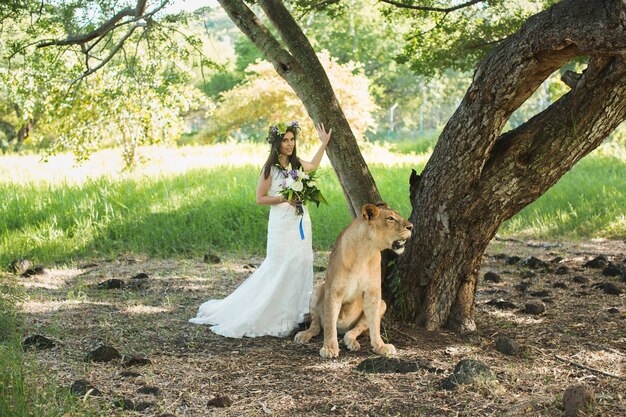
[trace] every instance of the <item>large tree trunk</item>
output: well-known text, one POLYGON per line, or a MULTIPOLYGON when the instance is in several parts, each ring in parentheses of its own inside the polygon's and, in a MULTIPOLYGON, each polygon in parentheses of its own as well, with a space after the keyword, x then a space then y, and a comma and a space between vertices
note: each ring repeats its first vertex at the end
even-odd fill
POLYGON ((459 107, 444 129, 431 158, 413 189, 411 218, 415 232, 398 264, 406 318, 431 329, 447 326, 459 331, 475 329, 472 314, 477 277, 483 252, 501 224, 540 196, 579 160, 598 146, 626 117, 626 2, 613 0, 569 0, 558 4, 528 20, 518 32, 501 43, 478 66, 472 83, 459 107), (571 90, 554 104, 513 131, 500 134, 511 113, 521 105, 549 75, 577 56, 590 56, 588 66, 581 77, 567 77, 571 90))
POLYGON ((258 4, 273 25, 277 29, 286 48, 271 34, 259 19, 242 0, 218 0, 231 19, 238 27, 255 45, 274 66, 279 75, 286 80, 300 99, 314 122, 323 122, 327 128, 333 128, 333 137, 327 149, 331 163, 338 176, 348 203, 349 209, 353 217, 359 212, 363 204, 381 201, 379 192, 359 149, 354 135, 333 91, 331 84, 309 41, 282 2, 278 0, 259 0, 258 4))

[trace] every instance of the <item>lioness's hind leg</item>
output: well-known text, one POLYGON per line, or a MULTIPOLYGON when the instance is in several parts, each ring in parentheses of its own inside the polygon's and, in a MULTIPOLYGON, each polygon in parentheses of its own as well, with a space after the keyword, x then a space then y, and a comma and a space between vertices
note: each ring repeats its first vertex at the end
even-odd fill
POLYGON ((362 314, 358 322, 352 329, 345 333, 343 340, 347 348, 352 351, 356 351, 360 350, 360 344, 356 339, 363 333, 368 329, 366 320, 363 314, 362 314))
POLYGON ((299 332, 295 335, 294 340, 299 343, 306 343, 319 334, 321 330, 321 320, 319 308, 320 308, 320 301, 323 296, 323 286, 318 284, 314 289, 311 296, 310 307, 311 324, 307 330, 299 332))
MULTIPOLYGON (((344 335, 344 342, 348 349, 352 351, 358 351, 360 348, 360 344, 356 339, 362 334, 368 330, 367 321, 364 315, 362 314, 357 324, 349 331, 344 335)), ((382 320, 387 307, 385 302, 381 298, 379 308, 379 312, 380 320, 382 320)))

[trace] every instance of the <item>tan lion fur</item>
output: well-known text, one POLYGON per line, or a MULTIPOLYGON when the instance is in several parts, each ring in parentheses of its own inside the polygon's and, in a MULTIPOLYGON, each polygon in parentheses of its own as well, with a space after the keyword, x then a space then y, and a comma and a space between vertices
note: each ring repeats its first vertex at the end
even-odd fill
POLYGON ((357 337, 369 329, 370 339, 374 352, 385 355, 397 353, 393 344, 385 344, 380 335, 380 321, 386 309, 386 304, 381 298, 381 251, 385 249, 394 249, 398 254, 404 250, 404 242, 410 237, 412 224, 383 203, 377 205, 367 204, 362 208, 361 213, 338 237, 330 256, 325 281, 316 285, 311 296, 310 306, 311 324, 308 330, 296 334, 295 342, 306 343, 313 337, 319 334, 323 322, 324 342, 319 354, 325 358, 336 358, 339 353, 337 333, 344 334, 344 341, 349 350, 355 351, 361 349, 357 337))

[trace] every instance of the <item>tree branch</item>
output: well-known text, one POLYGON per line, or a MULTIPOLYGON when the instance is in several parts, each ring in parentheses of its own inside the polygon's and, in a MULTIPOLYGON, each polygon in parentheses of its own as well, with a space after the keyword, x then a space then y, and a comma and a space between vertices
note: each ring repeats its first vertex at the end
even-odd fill
POLYGON ((581 79, 582 75, 570 70, 568 70, 562 75, 561 79, 570 89, 574 89, 576 86, 579 80, 581 79))
MULTIPOLYGON (((72 85, 81 80, 94 73, 100 69, 110 61, 117 53, 123 46, 126 41, 132 34, 137 28, 147 25, 144 23, 137 23, 129 29, 129 30, 112 49, 107 57, 104 58, 97 66, 87 70, 82 75, 71 82, 71 86, 72 85)), ((88 57, 86 64, 88 67, 88 57)))
POLYGON ((289 52, 283 48, 279 42, 269 31, 257 17, 242 0, 217 0, 235 24, 252 42, 266 57, 272 63, 279 73, 288 70, 290 65, 296 65, 295 61, 289 52))
POLYGON ((454 6, 453 7, 445 8, 426 6, 422 6, 391 0, 378 0, 383 3, 384 3, 400 8, 422 11, 439 12, 444 13, 448 13, 464 8, 469 7, 475 4, 482 2, 486 0, 471 0, 465 3, 454 6))
POLYGON ((482 171, 496 141, 511 114, 526 101, 548 76, 576 56, 600 54, 623 54, 626 49, 626 24, 623 17, 626 12, 626 4, 609 0, 566 0, 529 19, 518 32, 503 41, 483 59, 476 70, 471 84, 462 102, 446 126, 422 175, 423 186, 449 190, 460 198, 480 180, 482 171), (465 168, 461 174, 444 176, 434 173, 449 172, 455 173, 459 163, 465 168))
POLYGON ((322 1, 311 6, 307 8, 304 11, 299 17, 299 19, 301 19, 307 15, 310 12, 314 10, 319 10, 325 7, 325 6, 339 3, 342 0, 325 0, 327 1, 322 1))
POLYGON ((70 36, 65 39, 46 41, 38 44, 38 48, 50 46, 75 45, 85 44, 97 38, 100 38, 121 26, 137 22, 137 21, 151 17, 163 8, 170 0, 163 0, 161 4, 151 11, 144 14, 147 0, 137 0, 137 4, 134 8, 128 7, 120 11, 110 19, 94 30, 88 33, 75 36, 70 36), (134 17, 133 19, 122 21, 125 17, 134 17))
POLYGON ((626 119, 626 103, 623 99, 626 95, 626 59, 618 55, 614 57, 593 57, 586 70, 573 89, 552 105, 519 127, 502 135, 496 142, 482 175, 479 193, 484 201, 489 201, 500 206, 503 220, 512 216, 539 197, 576 163, 594 149, 621 123, 626 119), (512 193, 511 186, 501 184, 511 184, 517 192, 512 193))
MULTIPOLYGON (((259 0, 258 3, 272 24, 278 31, 283 41, 291 54, 299 63, 303 67, 307 67, 317 73, 326 74, 312 46, 291 14, 286 8, 281 0, 259 0)), ((327 77, 316 81, 323 84, 319 89, 321 92, 332 91, 332 87, 327 77)))
POLYGON ((128 7, 119 12, 99 27, 91 32, 72 37, 72 36, 62 40, 55 40, 39 43, 38 48, 57 45, 55 46, 84 44, 111 31, 119 21, 126 17, 135 16, 135 9, 128 7))

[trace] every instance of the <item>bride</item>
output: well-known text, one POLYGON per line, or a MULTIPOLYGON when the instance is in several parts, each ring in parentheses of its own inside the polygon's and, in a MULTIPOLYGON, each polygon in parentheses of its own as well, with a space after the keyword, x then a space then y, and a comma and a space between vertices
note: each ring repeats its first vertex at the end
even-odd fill
POLYGON ((256 195, 257 205, 271 205, 269 217, 266 258, 257 270, 232 293, 222 300, 209 300, 200 306, 196 317, 188 320, 192 323, 212 325, 210 329, 215 333, 223 336, 238 338, 270 335, 280 337, 288 336, 303 320, 308 311, 313 281, 313 263, 311 222, 305 205, 302 220, 304 239, 300 235, 300 217, 296 212, 297 201, 288 201, 280 193, 284 176, 282 171, 291 165, 292 169, 301 168, 307 172, 317 169, 331 136, 332 128, 327 133, 322 123, 317 126, 321 144, 311 162, 298 159, 296 152, 296 143, 300 130, 298 121, 271 126, 267 139, 271 146, 270 154, 259 177, 256 195))

